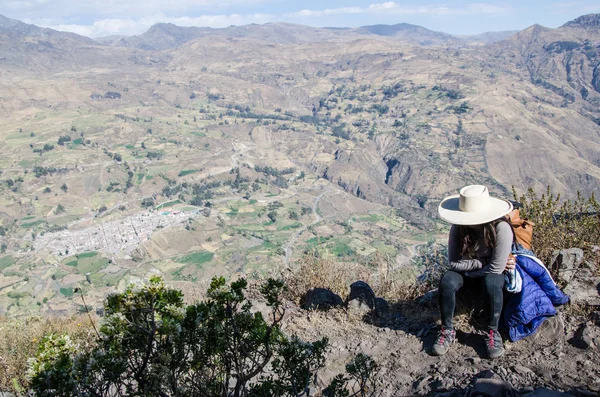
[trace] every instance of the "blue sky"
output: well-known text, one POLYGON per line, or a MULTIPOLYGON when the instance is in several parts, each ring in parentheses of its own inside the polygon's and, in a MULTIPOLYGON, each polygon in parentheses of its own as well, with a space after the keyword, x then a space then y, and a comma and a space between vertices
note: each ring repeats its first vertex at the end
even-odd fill
POLYGON ((341 26, 352 27, 376 24, 393 24, 405 22, 422 26, 433 30, 460 35, 481 33, 486 31, 519 30, 536 23, 554 28, 578 16, 589 13, 600 13, 600 2, 596 0, 564 0, 478 1, 398 0, 394 1, 378 0, 323 1, 307 0, 300 2, 281 0, 175 0, 171 2, 152 0, 0 0, 0 14, 34 24, 77 33, 92 37, 114 34, 134 35, 142 33, 155 23, 168 22, 183 26, 199 26, 222 27, 252 23, 285 22, 314 26, 341 26))

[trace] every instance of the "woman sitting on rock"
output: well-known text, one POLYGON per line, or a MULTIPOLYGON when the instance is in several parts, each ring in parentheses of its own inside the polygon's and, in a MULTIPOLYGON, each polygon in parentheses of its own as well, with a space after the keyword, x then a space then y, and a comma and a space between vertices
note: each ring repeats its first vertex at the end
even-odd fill
POLYGON ((442 327, 432 349, 434 355, 445 355, 456 336, 453 321, 457 291, 464 286, 470 289, 482 284, 489 318, 486 333, 486 347, 489 358, 501 357, 504 352, 503 342, 498 330, 503 304, 503 289, 505 281, 504 270, 508 268, 514 268, 514 260, 508 260, 513 240, 512 226, 506 221, 505 216, 512 211, 513 205, 508 201, 490 197, 487 187, 479 185, 473 185, 462 188, 459 195, 450 196, 442 201, 438 208, 440 217, 451 224, 448 246, 448 257, 450 268, 442 277, 439 288, 439 301, 442 323, 442 327))

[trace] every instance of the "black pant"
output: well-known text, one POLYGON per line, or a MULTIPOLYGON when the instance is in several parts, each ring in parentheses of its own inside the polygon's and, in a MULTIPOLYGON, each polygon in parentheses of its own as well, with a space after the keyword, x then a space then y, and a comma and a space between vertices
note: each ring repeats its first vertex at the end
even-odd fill
POLYGON ((442 278, 439 287, 439 301, 443 328, 453 328, 453 319, 456 301, 456 292, 464 285, 471 287, 481 281, 484 287, 484 293, 489 316, 488 327, 497 331, 503 304, 503 290, 505 279, 504 274, 488 274, 480 278, 471 279, 457 272, 451 271, 447 271, 442 278))

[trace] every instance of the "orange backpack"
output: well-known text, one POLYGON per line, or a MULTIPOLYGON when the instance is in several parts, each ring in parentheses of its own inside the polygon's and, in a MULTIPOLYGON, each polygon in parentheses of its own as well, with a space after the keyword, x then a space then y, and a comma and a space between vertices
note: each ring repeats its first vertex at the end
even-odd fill
POLYGON ((508 214, 507 213, 508 223, 512 226, 514 234, 515 242, 518 246, 519 245, 528 250, 531 250, 531 247, 534 223, 526 219, 522 219, 520 216, 520 212, 519 210, 520 204, 516 205, 513 203, 515 205, 515 209, 508 214))

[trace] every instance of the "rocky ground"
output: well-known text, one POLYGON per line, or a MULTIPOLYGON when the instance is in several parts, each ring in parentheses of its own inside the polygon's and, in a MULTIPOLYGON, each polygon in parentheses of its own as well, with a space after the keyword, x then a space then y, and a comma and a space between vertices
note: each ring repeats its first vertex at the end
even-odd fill
POLYGON ((543 387, 557 391, 565 391, 577 396, 597 395, 600 390, 600 328, 595 324, 583 321, 581 317, 562 314, 553 319, 546 321, 539 331, 528 339, 514 343, 505 342, 506 354, 500 359, 490 360, 485 357, 484 337, 469 325, 458 327, 458 340, 447 355, 440 357, 431 356, 430 350, 437 330, 433 323, 417 322, 399 312, 393 311, 390 317, 380 322, 369 324, 343 310, 336 310, 325 313, 300 311, 286 323, 287 329, 299 334, 302 338, 311 340, 323 337, 329 338, 331 350, 328 360, 328 367, 320 374, 323 386, 335 374, 343 372, 344 365, 357 353, 363 352, 372 356, 381 367, 379 376, 380 396, 438 395, 453 396, 473 395, 473 388, 484 379, 492 379, 495 392, 482 395, 503 396, 504 390, 518 396, 524 395, 543 387))
MULTIPOLYGON (((512 344, 504 335, 506 352, 503 357, 493 360, 486 358, 484 336, 479 330, 485 321, 481 309, 467 300, 459 300, 456 316, 457 341, 446 355, 441 357, 433 356, 430 351, 439 327, 439 315, 435 290, 420 299, 388 306, 380 300, 376 303, 373 295, 351 292, 344 306, 337 306, 327 310, 307 310, 294 306, 290 307, 284 329, 308 341, 328 337, 331 347, 326 367, 320 374, 321 385, 326 385, 333 376, 344 371, 344 367, 355 354, 362 352, 372 356, 381 367, 378 376, 379 390, 373 395, 388 396, 411 396, 415 395, 440 396, 595 396, 600 395, 600 277, 580 271, 580 276, 572 279, 570 285, 578 285, 579 293, 571 296, 571 303, 559 308, 557 316, 550 318, 543 323, 534 335, 512 344)), ((325 291, 304 301, 304 308, 316 299, 325 299, 325 291)), ((564 251, 564 257, 577 260, 571 252, 564 251)))

